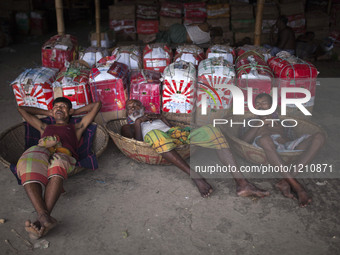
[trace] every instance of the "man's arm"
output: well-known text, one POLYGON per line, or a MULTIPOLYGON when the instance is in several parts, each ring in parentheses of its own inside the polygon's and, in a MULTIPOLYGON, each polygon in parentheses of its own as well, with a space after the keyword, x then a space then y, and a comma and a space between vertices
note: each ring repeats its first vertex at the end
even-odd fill
POLYGON ((93 120, 99 111, 102 105, 100 101, 97 102, 93 103, 92 103, 78 109, 74 110, 74 115, 78 115, 87 112, 87 114, 83 117, 81 121, 75 125, 77 138, 78 140, 79 141, 84 131, 93 120))
POLYGON ((36 115, 41 115, 52 116, 51 111, 33 107, 21 106, 17 107, 18 111, 25 120, 32 126, 36 129, 42 134, 44 131, 47 124, 42 122, 36 115))
POLYGON ((277 45, 277 47, 281 49, 285 49, 287 43, 289 39, 289 33, 290 33, 288 29, 286 29, 282 31, 279 37, 280 39, 280 40, 277 45))

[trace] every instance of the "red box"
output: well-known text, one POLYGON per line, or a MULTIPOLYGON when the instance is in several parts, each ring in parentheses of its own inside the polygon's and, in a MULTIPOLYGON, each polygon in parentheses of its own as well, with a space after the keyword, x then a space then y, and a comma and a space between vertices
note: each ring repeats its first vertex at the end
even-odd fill
POLYGON ((137 33, 140 34, 153 34, 158 32, 159 25, 159 21, 157 20, 143 20, 139 19, 138 21, 137 19, 137 33))
POLYGON ((52 109, 53 97, 52 83, 53 83, 56 77, 58 70, 44 67, 39 67, 41 68, 28 69, 19 75, 11 84, 18 106, 25 106, 36 107, 42 109, 48 110, 52 109))
POLYGON ((165 44, 157 43, 155 44, 150 44, 146 45, 143 51, 143 61, 144 69, 156 71, 161 72, 163 72, 166 66, 167 66, 171 63, 172 57, 172 50, 165 44))
POLYGON ((125 103, 128 98, 127 96, 128 66, 124 64, 118 62, 114 62, 111 66, 106 65, 91 69, 90 80, 89 78, 92 96, 92 100, 95 102, 100 100, 102 104, 101 112, 120 111, 125 110, 125 103))
POLYGON ((160 83, 161 74, 158 72, 147 70, 143 70, 139 71, 135 71, 131 74, 130 89, 130 99, 136 99, 142 102, 142 103, 145 108, 145 113, 153 113, 160 114, 161 102, 161 96, 160 91, 161 81, 160 83))
POLYGON ((182 11, 183 7, 182 3, 168 2, 163 2, 161 6, 160 16, 161 14, 161 16, 177 18, 181 18, 182 14, 182 11))
POLYGON ((271 94, 274 75, 270 68, 262 57, 257 52, 250 51, 237 58, 235 66, 236 67, 238 82, 238 86, 243 92, 245 100, 245 110, 249 110, 248 107, 248 103, 247 88, 250 87, 253 89, 252 100, 254 108, 255 107, 254 103, 255 99, 258 94, 263 93, 271 94))
POLYGON ((60 70, 65 66, 65 62, 71 62, 76 59, 78 51, 78 42, 76 37, 67 34, 62 36, 58 35, 52 37, 46 42, 44 44, 42 48, 42 65, 46 67, 58 68, 60 70))
POLYGON ((54 98, 61 97, 65 97, 69 99, 72 103, 72 108, 75 109, 85 106, 92 102, 91 97, 91 93, 89 85, 89 77, 90 71, 87 69, 78 69, 78 72, 75 77, 73 74, 68 72, 68 67, 61 70, 52 86, 53 86, 54 98))

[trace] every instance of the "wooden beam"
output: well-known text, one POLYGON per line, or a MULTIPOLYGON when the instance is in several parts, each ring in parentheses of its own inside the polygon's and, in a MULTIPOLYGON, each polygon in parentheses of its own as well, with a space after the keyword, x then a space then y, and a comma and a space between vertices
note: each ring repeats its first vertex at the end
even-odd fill
POLYGON ((257 7, 256 20, 255 24, 254 41, 254 45, 259 46, 260 46, 261 42, 262 24, 263 9, 265 0, 258 0, 257 3, 257 7))
POLYGON ((56 15, 57 21, 57 27, 58 35, 64 35, 65 33, 65 29, 63 15, 63 5, 62 0, 55 0, 56 15))

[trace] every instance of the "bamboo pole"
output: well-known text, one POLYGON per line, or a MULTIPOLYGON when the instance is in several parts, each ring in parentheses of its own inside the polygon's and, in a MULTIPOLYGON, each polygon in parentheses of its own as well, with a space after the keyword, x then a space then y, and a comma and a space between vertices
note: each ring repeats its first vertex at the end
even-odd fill
POLYGON ((64 35, 65 33, 65 29, 63 15, 63 7, 62 0, 55 0, 56 15, 57 19, 57 27, 58 35, 64 35))
POLYGON ((95 0, 95 11, 96 27, 96 33, 97 43, 97 47, 101 47, 101 40, 100 23, 100 0, 95 0))
POLYGON ((258 0, 257 3, 257 7, 256 20, 255 24, 254 41, 254 45, 259 46, 260 46, 261 42, 261 39, 262 23, 263 9, 265 0, 258 0))

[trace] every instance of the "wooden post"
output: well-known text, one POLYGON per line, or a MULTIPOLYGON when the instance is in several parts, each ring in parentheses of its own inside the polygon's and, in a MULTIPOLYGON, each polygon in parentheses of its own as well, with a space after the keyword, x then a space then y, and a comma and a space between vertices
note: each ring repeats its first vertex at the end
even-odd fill
POLYGON ((97 43, 97 47, 101 47, 101 39, 100 22, 100 0, 95 0, 95 11, 96 27, 96 33, 97 43))
POLYGON ((261 42, 262 23, 263 9, 265 0, 258 0, 257 3, 257 7, 256 20, 255 24, 254 41, 254 45, 259 46, 260 46, 261 42))
POLYGON ((63 5, 62 0, 55 0, 56 15, 57 19, 57 27, 58 35, 64 35, 65 33, 65 29, 63 15, 63 5))

